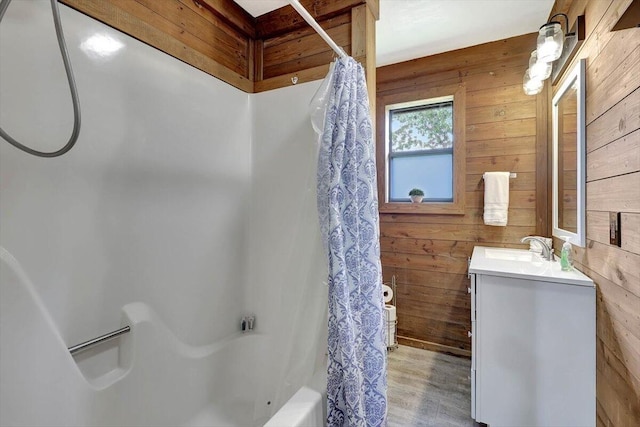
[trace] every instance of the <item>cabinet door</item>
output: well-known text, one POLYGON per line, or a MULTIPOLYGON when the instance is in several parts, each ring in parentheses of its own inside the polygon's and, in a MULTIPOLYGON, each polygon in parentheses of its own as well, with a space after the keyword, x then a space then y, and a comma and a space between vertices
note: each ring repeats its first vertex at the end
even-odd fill
POLYGON ((595 290, 589 287, 562 285, 547 282, 478 275, 476 281, 476 410, 477 420, 494 426, 593 426, 595 422, 595 290))

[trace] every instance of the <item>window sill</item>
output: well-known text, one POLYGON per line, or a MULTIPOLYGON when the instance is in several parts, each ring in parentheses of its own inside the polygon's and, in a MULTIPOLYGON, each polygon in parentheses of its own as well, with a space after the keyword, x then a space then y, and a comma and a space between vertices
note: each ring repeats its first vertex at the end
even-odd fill
POLYGON ((432 202, 426 203, 396 202, 391 203, 379 203, 379 212, 382 214, 428 214, 451 215, 465 215, 465 208, 464 203, 436 203, 432 202))

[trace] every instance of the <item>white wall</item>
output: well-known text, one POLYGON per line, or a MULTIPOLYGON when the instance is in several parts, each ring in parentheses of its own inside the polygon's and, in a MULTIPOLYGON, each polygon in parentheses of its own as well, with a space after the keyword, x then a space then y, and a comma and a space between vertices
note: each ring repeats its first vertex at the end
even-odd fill
MULTIPOLYGON (((183 341, 194 344, 208 343, 237 330, 242 303, 247 257, 247 226, 251 170, 249 95, 62 5, 61 16, 78 87, 82 111, 82 128, 76 148, 58 159, 38 159, 0 142, 0 216, 1 244, 24 266, 69 346, 119 326, 121 306, 138 300, 149 304, 183 341), (113 40, 122 47, 112 55, 99 54, 84 47, 95 36, 113 40)), ((31 146, 47 150, 61 147, 70 135, 72 116, 70 97, 54 33, 49 1, 13 1, 0 27, 0 124, 11 134, 31 146)))

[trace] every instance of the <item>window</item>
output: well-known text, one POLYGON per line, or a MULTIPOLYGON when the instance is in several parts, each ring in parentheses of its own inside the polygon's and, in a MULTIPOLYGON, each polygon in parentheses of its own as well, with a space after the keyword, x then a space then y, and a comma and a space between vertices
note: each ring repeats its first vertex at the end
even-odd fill
POLYGON ((387 187, 389 195, 388 200, 392 202, 410 202, 409 191, 413 188, 422 189, 425 194, 423 202, 453 202, 453 96, 443 98, 426 100, 386 106, 388 120, 387 133, 389 171, 387 187))
POLYGON ((465 96, 464 85, 455 85, 446 87, 411 93, 394 94, 380 97, 378 101, 378 173, 383 175, 379 179, 380 211, 392 213, 421 213, 464 214, 464 189, 465 169, 464 128, 465 96), (408 192, 414 188, 420 188, 425 194, 422 203, 411 203, 408 192))

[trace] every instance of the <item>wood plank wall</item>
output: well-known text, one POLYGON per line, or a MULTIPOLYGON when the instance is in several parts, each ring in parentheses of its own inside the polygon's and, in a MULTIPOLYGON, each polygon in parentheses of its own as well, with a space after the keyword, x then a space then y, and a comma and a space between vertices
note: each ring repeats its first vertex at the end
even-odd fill
MULTIPOLYGON (((640 71, 640 28, 611 31, 632 0, 575 0, 556 2, 554 11, 567 12, 572 23, 579 14, 585 14, 587 37, 576 57, 586 59, 587 186, 587 243, 585 248, 573 248, 577 268, 593 279, 597 287, 597 426, 640 426, 640 71), (609 243, 609 212, 622 212, 622 247, 617 247, 609 243)), ((554 239, 555 247, 559 247, 558 239, 554 239)))
POLYGON ((252 39, 255 35, 254 18, 231 0, 202 1, 186 0, 59 0, 63 3, 189 64, 242 90, 249 92, 253 91, 252 39))
POLYGON ((400 343, 463 355, 470 356, 470 340, 466 334, 470 329, 467 260, 475 245, 521 247, 520 238, 532 234, 546 234, 547 190, 547 109, 548 95, 546 91, 537 96, 526 96, 522 89, 522 80, 531 51, 535 49, 536 35, 530 34, 383 67, 377 68, 378 141, 384 141, 384 112, 385 96, 463 82, 466 88, 466 206, 464 215, 396 214, 381 214, 381 245, 384 282, 391 282, 391 277, 396 275, 397 291, 398 334, 400 343), (503 228, 483 225, 483 188, 482 174, 486 171, 508 171, 517 173, 517 178, 510 181, 509 225, 503 228))
MULTIPOLYGON (((261 65, 261 71, 256 72, 255 92, 259 92, 285 86, 291 85, 291 78, 297 78, 300 83, 321 79, 326 75, 329 69, 329 65, 337 55, 321 38, 313 29, 308 26, 301 27, 298 21, 292 18, 288 27, 274 24, 282 22, 284 18, 275 16, 282 11, 274 11, 258 18, 258 34, 261 39, 258 43, 257 54, 257 63, 261 65)), ((328 18, 319 17, 318 22, 331 38, 349 54, 351 54, 351 39, 352 17, 351 8, 338 14, 330 13, 328 18)))
MULTIPOLYGON (((291 6, 286 6, 256 18, 252 17, 232 0, 59 0, 65 4, 249 93, 264 91, 291 85, 293 76, 300 83, 323 78, 328 72, 329 64, 336 55, 291 6)), ((302 4, 335 41, 364 65, 373 89, 375 80, 375 21, 378 15, 378 0, 300 0, 302 4)))
MULTIPOLYGON (((308 26, 290 5, 261 16, 256 19, 256 65, 254 93, 291 85, 291 79, 295 78, 300 83, 321 79, 327 75, 331 61, 338 56, 321 38, 315 31, 308 26)), ((370 88, 370 98, 374 99, 375 75, 375 22, 378 18, 378 0, 348 0, 316 1, 307 0, 301 2, 314 17, 318 23, 344 51, 362 63, 365 68, 370 88)))

